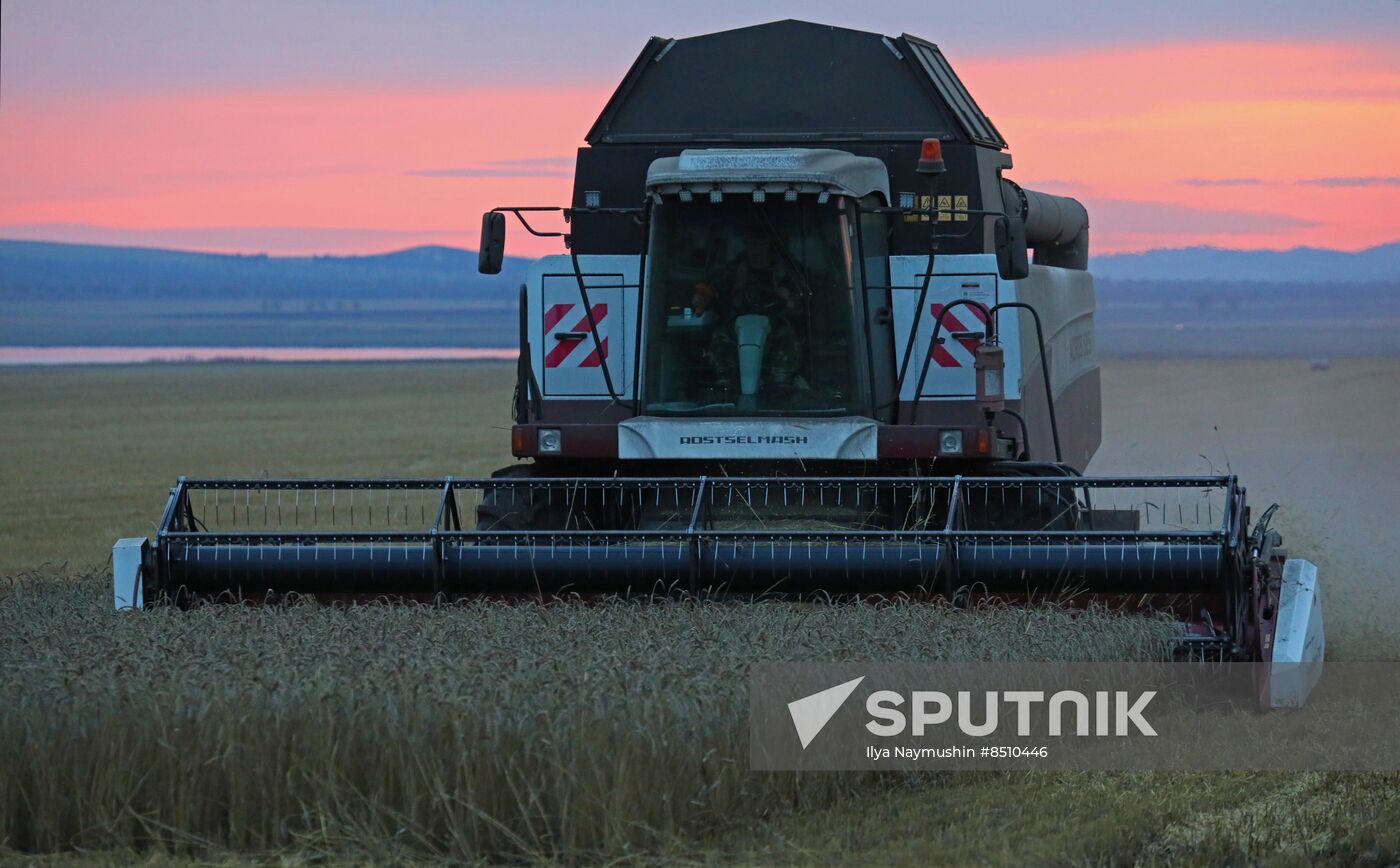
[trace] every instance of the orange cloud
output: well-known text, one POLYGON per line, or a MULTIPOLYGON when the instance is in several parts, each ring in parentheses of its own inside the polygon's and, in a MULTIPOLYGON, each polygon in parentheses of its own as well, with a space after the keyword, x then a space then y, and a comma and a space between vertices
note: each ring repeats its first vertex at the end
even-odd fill
MULTIPOLYGON (((4 108, 0 121, 0 224, 70 222, 129 228, 205 226, 295 226, 406 229, 474 246, 480 211, 501 204, 565 203, 571 191, 570 172, 558 170, 573 154, 609 90, 580 88, 543 90, 371 91, 314 90, 168 95, 116 103, 4 108), (425 177, 423 171, 464 165, 506 168, 473 177, 425 177)), ((539 254, 541 246, 523 243, 512 252, 539 254)))
POLYGON ((958 63, 961 75, 1010 142, 1016 161, 1015 177, 1032 186, 1040 179, 1072 179, 1079 186, 1068 191, 1089 203, 1098 252, 1203 243, 1237 247, 1282 247, 1303 244, 1356 249, 1400 237, 1400 188, 1382 184, 1325 187, 1297 183, 1323 176, 1393 177, 1400 148, 1400 54, 1382 44, 1226 43, 1222 42, 1000 58, 974 58, 958 63), (1092 207, 1097 199, 1163 204, 1162 211, 1181 213, 1175 229, 1160 219, 1147 231, 1103 218, 1116 210, 1092 207), (1240 232, 1213 216, 1192 222, 1190 211, 1256 214, 1239 222, 1240 232), (1249 179, 1250 184, 1201 184, 1212 179, 1249 179), (1254 230, 1273 221, 1273 231, 1254 230))
MULTIPOLYGON (((124 229, 279 226, 380 231, 345 235, 344 249, 363 249, 375 237, 475 246, 479 212, 501 204, 563 204, 570 194, 571 156, 611 91, 610 83, 559 88, 349 89, 296 88, 237 92, 176 92, 118 101, 92 99, 46 104, 8 98, 0 109, 0 224, 83 223, 124 229)), ((1400 237, 1400 186, 1389 183, 1300 183, 1325 178, 1395 178, 1400 147, 1400 53, 1383 44, 1214 42, 993 57, 951 57, 966 83, 1011 143, 1019 182, 1079 196, 1090 206, 1097 252, 1204 243, 1238 247, 1282 247, 1302 243, 1354 249, 1400 237)), ((511 232, 510 252, 529 256, 559 250, 558 244, 511 232)))

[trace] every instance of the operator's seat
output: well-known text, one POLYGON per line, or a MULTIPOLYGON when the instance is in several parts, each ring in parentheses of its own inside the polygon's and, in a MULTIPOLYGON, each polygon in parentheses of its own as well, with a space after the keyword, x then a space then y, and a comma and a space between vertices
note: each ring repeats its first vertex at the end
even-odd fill
POLYGON ((789 250, 794 261, 802 265, 812 297, 801 302, 801 314, 794 323, 803 341, 809 343, 810 373, 815 388, 841 388, 845 384, 832 381, 832 374, 848 371, 850 363, 850 316, 853 300, 844 272, 844 264, 836 261, 834 249, 821 237, 810 236, 790 242, 789 250))

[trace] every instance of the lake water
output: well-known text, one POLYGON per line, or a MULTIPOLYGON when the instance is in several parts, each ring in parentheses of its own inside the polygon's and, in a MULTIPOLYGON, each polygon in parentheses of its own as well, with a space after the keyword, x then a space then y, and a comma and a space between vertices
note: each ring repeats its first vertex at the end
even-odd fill
POLYGON ((41 365, 82 365, 240 361, 280 362, 447 361, 516 360, 519 351, 512 348, 415 347, 410 348, 376 347, 333 348, 303 347, 9 347, 0 347, 0 366, 41 365))

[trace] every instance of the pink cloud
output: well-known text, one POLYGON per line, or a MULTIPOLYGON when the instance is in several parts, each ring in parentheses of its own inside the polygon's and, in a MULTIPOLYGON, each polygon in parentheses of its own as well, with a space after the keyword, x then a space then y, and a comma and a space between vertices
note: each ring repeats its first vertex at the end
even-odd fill
MULTIPOLYGON (((0 110, 0 224, 81 224, 130 231, 179 230, 208 250, 232 237, 210 229, 206 246, 198 242, 200 228, 305 227, 308 239, 334 240, 313 231, 342 230, 335 250, 382 248, 382 241, 475 243, 480 212, 502 204, 564 204, 571 193, 571 156, 613 88, 607 82, 564 87, 392 88, 294 88, 166 93, 119 101, 94 98, 45 103, 8 100, 0 110)), ((1352 249, 1395 239, 1400 187, 1387 183, 1302 183, 1323 178, 1393 178, 1400 141, 1400 55, 1381 43, 1184 42, 1130 48, 951 58, 977 99, 1011 142, 1017 181, 1079 196, 1089 203, 1098 252, 1208 242, 1264 248, 1308 244, 1352 249), (1182 184, 1181 179, 1263 179, 1262 184, 1182 184)), ((511 233, 510 253, 528 255, 559 251, 558 243, 511 233)))
MULTIPOLYGON (((410 90, 307 90, 165 95, 119 103, 90 103, 4 109, 0 128, 0 224, 75 223, 134 228, 296 226, 452 233, 464 244, 472 243, 480 212, 500 203, 565 203, 571 191, 570 170, 561 171, 557 161, 580 143, 608 89, 410 90), (423 177, 423 168, 465 166, 496 168, 470 177, 423 177)), ((543 252, 526 243, 515 252, 543 252)))

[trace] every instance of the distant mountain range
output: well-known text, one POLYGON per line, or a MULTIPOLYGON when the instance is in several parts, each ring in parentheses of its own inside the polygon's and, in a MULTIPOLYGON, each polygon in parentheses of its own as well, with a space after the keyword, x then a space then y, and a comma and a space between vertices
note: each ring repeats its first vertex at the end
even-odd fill
POLYGON ((1354 252, 1304 247, 1281 251, 1241 251, 1207 246, 1156 250, 1139 253, 1096 256, 1091 259, 1091 269, 1096 277, 1129 280, 1251 281, 1264 282, 1400 282, 1400 241, 1354 252))
MULTIPOLYGON (((22 284, 35 288, 58 286, 73 289, 92 283, 108 289, 143 286, 153 290, 166 287, 186 291, 193 287, 222 292, 250 292, 295 283, 301 293, 334 286, 337 292, 395 293, 395 286, 407 282, 420 291, 424 286, 480 286, 484 291, 514 290, 530 260, 508 257, 502 277, 483 277, 476 272, 476 252, 447 246, 418 247, 382 254, 355 256, 285 256, 212 254, 153 248, 0 240, 0 292, 22 284)), ((1093 256, 1091 266, 1096 277, 1119 280, 1257 282, 1388 282, 1400 279, 1400 241, 1353 252, 1304 247, 1281 251, 1245 251, 1206 246, 1093 256)))
POLYGON ((16 346, 381 347, 506 347, 517 344, 517 294, 529 260, 509 258, 499 276, 489 277, 476 272, 476 253, 448 247, 422 247, 372 256, 269 257, 25 241, 0 242, 0 345, 16 346))
POLYGON ((409 297, 474 292, 513 297, 530 260, 508 257, 500 277, 485 277, 476 271, 476 252, 442 246, 417 247, 383 254, 355 256, 284 256, 221 254, 159 249, 29 241, 0 240, 0 292, 60 292, 125 296, 197 293, 213 297, 283 296, 290 293, 303 298, 409 297))
MULTIPOLYGON (((418 347, 427 346, 511 347, 517 344, 517 294, 530 260, 508 257, 500 276, 478 275, 475 252, 449 247, 421 247, 367 256, 281 256, 213 254, 147 248, 0 240, 0 346, 418 347)), ((1099 347, 1105 354, 1277 354, 1391 353, 1400 348, 1400 244, 1396 242, 1353 253, 1306 248, 1283 251, 1242 251, 1203 247, 1093 257, 1091 265, 1097 279, 1099 347)))

